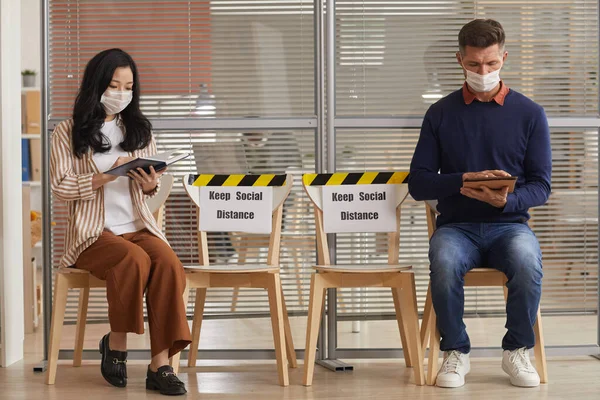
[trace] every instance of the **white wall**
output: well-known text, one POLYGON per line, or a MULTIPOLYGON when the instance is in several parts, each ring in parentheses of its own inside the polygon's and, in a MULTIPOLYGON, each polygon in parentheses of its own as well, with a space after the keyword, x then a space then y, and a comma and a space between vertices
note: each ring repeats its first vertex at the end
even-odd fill
POLYGON ((2 347, 0 351, 0 366, 9 366, 23 358, 24 323, 23 272, 22 223, 21 154, 21 81, 20 6, 20 2, 13 0, 0 0, 0 326, 2 347))
POLYGON ((35 80, 38 87, 40 83, 39 76, 41 61, 41 42, 41 0, 20 0, 21 6, 21 69, 32 69, 39 73, 35 80))
MULTIPOLYGON (((21 4, 21 70, 26 69, 35 70, 38 74, 36 77, 36 86, 40 87, 41 55, 41 2, 44 0, 20 0, 21 4)), ((41 187, 37 186, 31 188, 31 210, 42 210, 42 201, 41 187)), ((36 259, 38 268, 41 268, 42 262, 42 255, 41 248, 35 247, 32 254, 36 259)))

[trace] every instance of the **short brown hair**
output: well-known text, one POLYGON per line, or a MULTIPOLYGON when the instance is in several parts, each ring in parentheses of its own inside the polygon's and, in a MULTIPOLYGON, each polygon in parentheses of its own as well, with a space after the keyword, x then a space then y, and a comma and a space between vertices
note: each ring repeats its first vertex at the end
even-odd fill
POLYGON ((469 46, 479 48, 486 48, 498 44, 501 51, 504 47, 505 41, 505 33, 501 24, 497 21, 490 19, 476 19, 463 26, 458 35, 459 47, 460 52, 464 54, 466 46, 469 46))

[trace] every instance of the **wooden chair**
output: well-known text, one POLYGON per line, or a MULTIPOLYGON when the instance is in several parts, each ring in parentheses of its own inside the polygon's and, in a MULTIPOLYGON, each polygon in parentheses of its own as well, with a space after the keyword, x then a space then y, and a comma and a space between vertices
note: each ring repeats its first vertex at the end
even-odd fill
MULTIPOLYGON (((286 248, 290 254, 292 259, 292 263, 296 269, 295 276, 297 296, 300 307, 304 307, 304 297, 302 287, 302 274, 300 270, 302 263, 302 252, 309 246, 313 247, 314 241, 314 236, 308 235, 303 231, 303 227, 297 221, 293 221, 285 226, 286 230, 282 232, 281 243, 281 247, 286 248)), ((248 258, 258 258, 261 247, 268 247, 269 237, 236 233, 231 235, 232 244, 238 254, 238 264, 244 264, 248 258)), ((302 202, 299 196, 295 196, 290 207, 286 211, 293 215, 305 215, 306 204, 302 202)), ((239 297, 239 288, 234 288, 232 297, 231 312, 236 312, 239 297)))
MULTIPOLYGON (((60 268, 56 273, 53 308, 49 344, 48 362, 46 374, 46 384, 51 385, 55 383, 60 344, 69 289, 79 289, 79 301, 73 360, 73 367, 81 367, 90 288, 106 288, 106 282, 96 278, 87 271, 74 268, 60 268)), ((174 179, 172 175, 162 175, 160 189, 156 196, 147 200, 148 206, 161 228, 164 211, 164 205, 171 191, 174 179)), ((170 359, 176 373, 179 363, 180 353, 170 359)), ((186 288, 183 301, 187 304, 188 293, 186 288)))
MULTIPOLYGON (((426 350, 428 338, 429 340, 429 349, 427 379, 427 385, 434 385, 437 378, 440 340, 440 333, 437 327, 437 322, 435 312, 432 304, 431 289, 431 282, 428 287, 424 309, 423 320, 420 333, 423 353, 426 350)), ((477 268, 470 271, 465 275, 464 282, 464 287, 472 287, 476 286, 485 287, 503 287, 505 300, 506 300, 508 295, 507 278, 503 272, 490 268, 477 268)), ((548 383, 548 377, 541 314, 538 307, 537 318, 534 326, 535 338, 535 344, 534 349, 535 361, 541 383, 548 383)), ((433 235, 436 225, 436 217, 437 213, 435 202, 426 202, 427 222, 429 239, 433 235)))
MULTIPOLYGON (((293 185, 293 175, 287 175, 283 186, 273 187, 272 230, 269 236, 269 249, 266 265, 209 265, 209 257, 206 231, 198 231, 199 267, 186 267, 187 285, 189 289, 196 288, 196 293, 192 333, 192 340, 188 357, 188 367, 195 367, 206 298, 207 288, 262 288, 267 290, 268 294, 279 380, 280 386, 289 386, 287 363, 294 369, 297 365, 296 356, 293 344, 289 322, 281 285, 279 260, 283 205, 293 185)), ((198 208, 198 223, 203 212, 200 208, 200 187, 193 186, 193 182, 203 175, 185 175, 183 181, 186 192, 198 208)))
POLYGON ((323 186, 311 186, 306 174, 303 179, 304 188, 314 205, 318 263, 314 268, 315 272, 311 277, 305 355, 303 385, 308 386, 312 385, 318 335, 324 305, 325 291, 329 288, 385 287, 391 288, 401 340, 407 367, 414 367, 415 381, 417 385, 425 385, 423 361, 423 354, 419 334, 415 281, 411 266, 398 266, 401 205, 408 193, 407 184, 396 184, 397 195, 396 218, 396 231, 388 234, 388 264, 375 264, 331 265, 326 234, 324 230, 323 201, 323 186))

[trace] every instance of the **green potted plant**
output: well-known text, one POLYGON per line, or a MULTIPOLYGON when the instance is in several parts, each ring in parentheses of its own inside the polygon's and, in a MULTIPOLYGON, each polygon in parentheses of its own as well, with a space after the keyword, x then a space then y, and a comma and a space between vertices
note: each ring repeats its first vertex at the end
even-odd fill
POLYGON ((22 71, 23 87, 34 87, 36 82, 36 72, 33 70, 31 70, 26 69, 22 71))

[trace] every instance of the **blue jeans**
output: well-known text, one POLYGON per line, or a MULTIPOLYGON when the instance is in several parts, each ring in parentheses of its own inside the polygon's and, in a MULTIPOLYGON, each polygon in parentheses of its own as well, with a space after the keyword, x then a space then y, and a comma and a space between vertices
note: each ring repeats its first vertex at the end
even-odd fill
POLYGON ((505 327, 508 331, 502 341, 503 350, 512 350, 523 347, 532 348, 536 342, 533 329, 541 296, 542 270, 542 259, 540 247, 536 236, 526 224, 516 223, 457 223, 444 225, 437 229, 431 239, 429 253, 432 300, 442 341, 440 347, 442 351, 457 350, 464 353, 470 352, 470 343, 463 320, 464 308, 464 275, 473 268, 484 267, 493 268, 503 272, 507 276, 508 298, 506 306, 507 320, 505 327))

